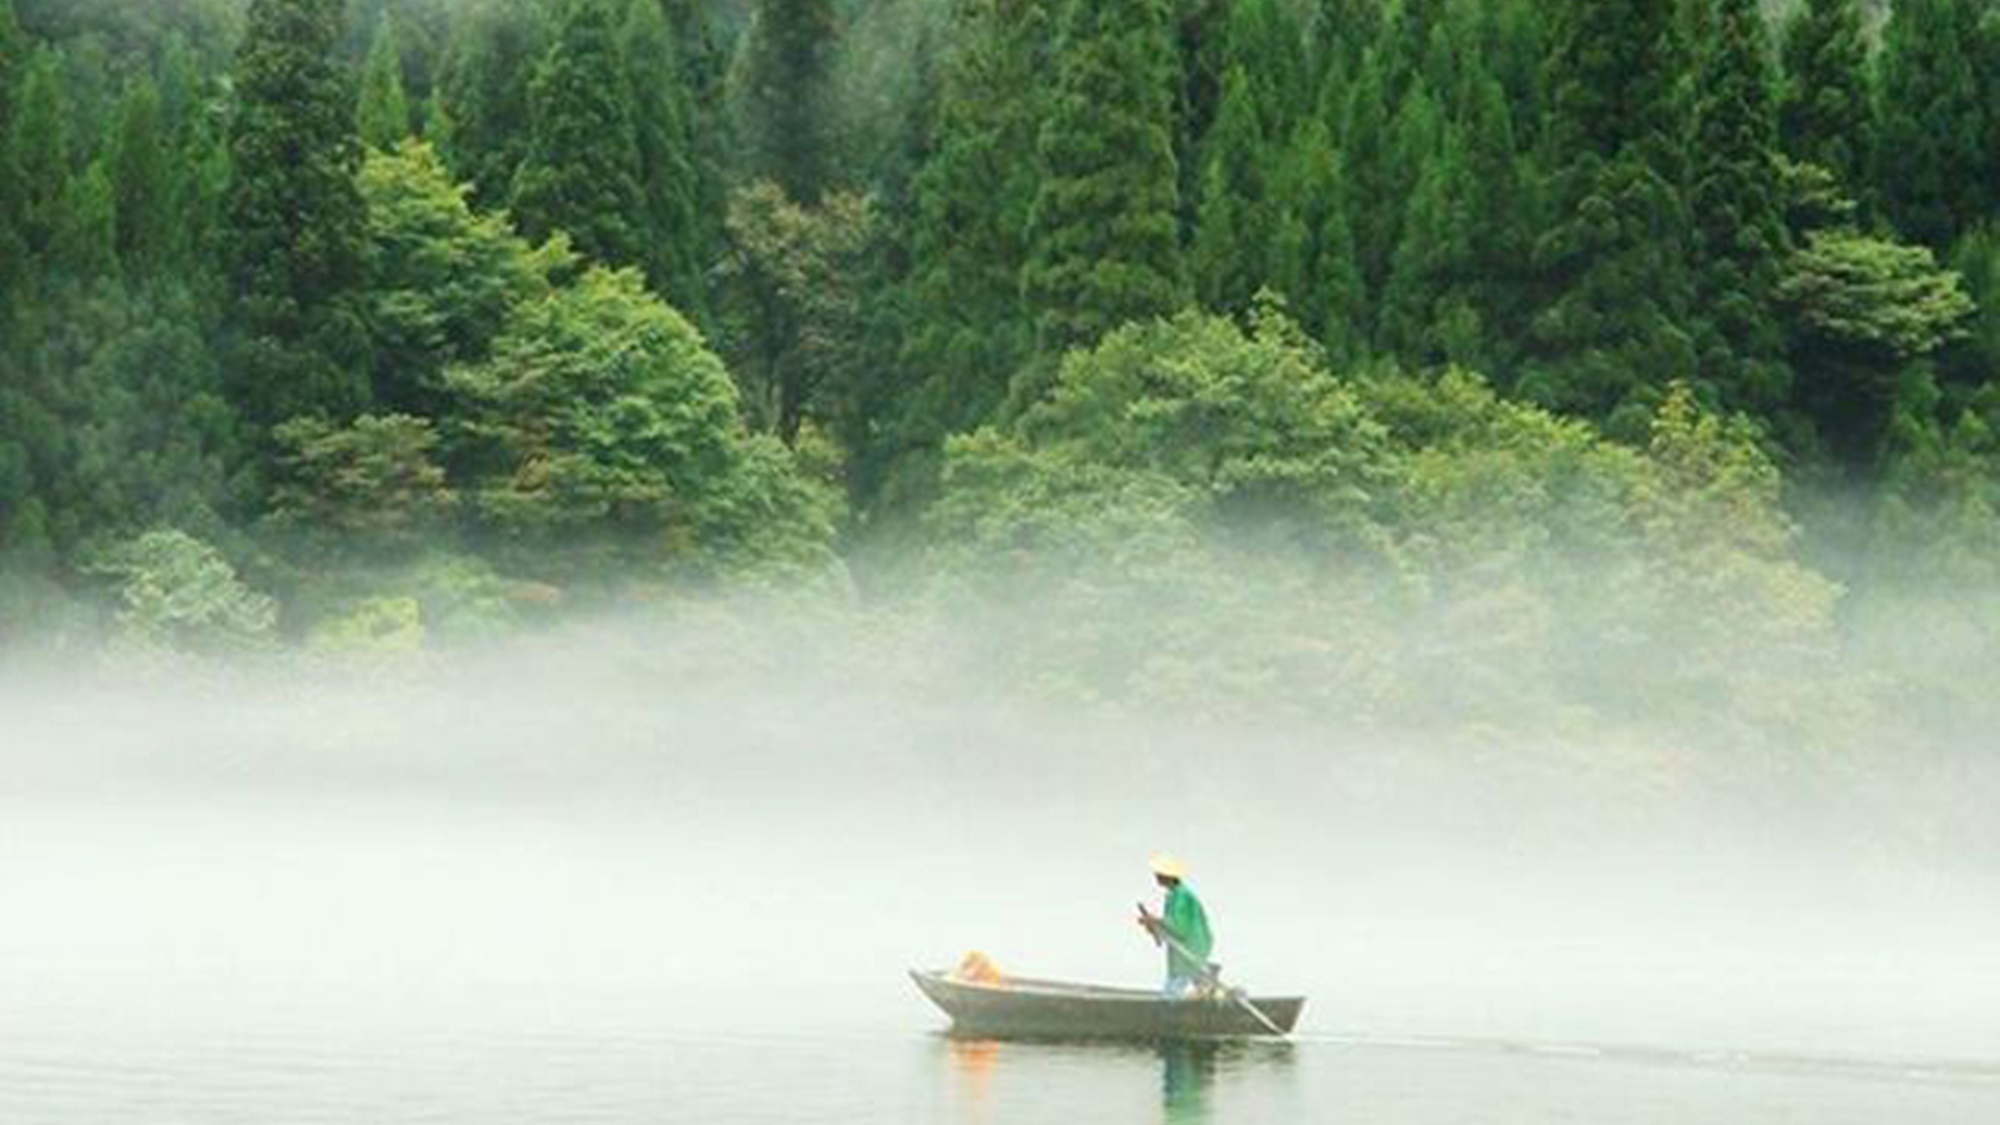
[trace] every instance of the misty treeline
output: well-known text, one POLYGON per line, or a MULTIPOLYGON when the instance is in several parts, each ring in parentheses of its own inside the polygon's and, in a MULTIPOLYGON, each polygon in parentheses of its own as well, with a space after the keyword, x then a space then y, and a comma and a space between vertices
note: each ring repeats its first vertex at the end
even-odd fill
POLYGON ((983 677, 1077 696, 1500 721, 1517 714, 1780 730, 1807 743, 1912 712, 1967 729, 1985 715, 2000 623, 2000 5, 1986 0, 1679 0, 171 0, 0 0, 0 628, 12 642, 218 654, 288 645, 366 654, 481 641, 584 613, 754 586, 950 643, 983 677))

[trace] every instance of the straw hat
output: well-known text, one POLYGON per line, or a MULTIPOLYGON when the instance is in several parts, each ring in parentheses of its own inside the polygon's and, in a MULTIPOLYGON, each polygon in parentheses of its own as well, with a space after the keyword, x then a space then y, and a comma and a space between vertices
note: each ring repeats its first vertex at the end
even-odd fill
POLYGON ((1150 868, 1155 875, 1176 879, 1184 879, 1188 876, 1185 864, 1176 857, 1166 853, 1155 853, 1150 860, 1150 868))

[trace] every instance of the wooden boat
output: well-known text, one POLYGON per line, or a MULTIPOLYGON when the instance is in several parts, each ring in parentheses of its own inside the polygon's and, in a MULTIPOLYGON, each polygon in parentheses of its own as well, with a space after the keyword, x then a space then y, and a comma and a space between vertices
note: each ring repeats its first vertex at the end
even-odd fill
MULTIPOLYGON (((1271 1033, 1241 1002, 1225 997, 1170 999, 1155 990, 1117 988, 1013 977, 997 984, 961 980, 947 973, 912 970, 911 977, 923 993, 952 1019, 955 1034, 1034 1038, 1092 1038, 1160 1040, 1268 1037, 1271 1033)), ((1275 1026, 1288 1034, 1295 1026, 1305 1001, 1302 997, 1258 998, 1246 998, 1275 1026)))

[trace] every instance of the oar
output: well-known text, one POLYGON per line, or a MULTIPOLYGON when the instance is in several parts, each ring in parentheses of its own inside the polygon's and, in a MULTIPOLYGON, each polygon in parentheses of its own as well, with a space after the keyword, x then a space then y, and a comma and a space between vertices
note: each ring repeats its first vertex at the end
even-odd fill
MULTIPOLYGON (((1195 956, 1168 931, 1163 923, 1155 927, 1149 927, 1158 938, 1191 963, 1201 966, 1201 976, 1203 981, 1219 989, 1234 1002, 1250 1014, 1275 1037, 1284 1038, 1287 1034, 1249 1000, 1247 996, 1223 984, 1216 970, 1203 958, 1195 956)), ((1145 908, 1141 903, 1141 913, 1143 917, 1154 918, 1145 908)))

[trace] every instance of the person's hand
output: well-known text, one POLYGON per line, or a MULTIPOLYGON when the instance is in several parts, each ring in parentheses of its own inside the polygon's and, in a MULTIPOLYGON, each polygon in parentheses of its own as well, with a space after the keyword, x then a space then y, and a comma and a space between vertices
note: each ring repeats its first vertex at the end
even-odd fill
POLYGON ((1160 939, 1163 925, 1163 920, 1147 911, 1141 905, 1137 922, 1157 943, 1160 939))

